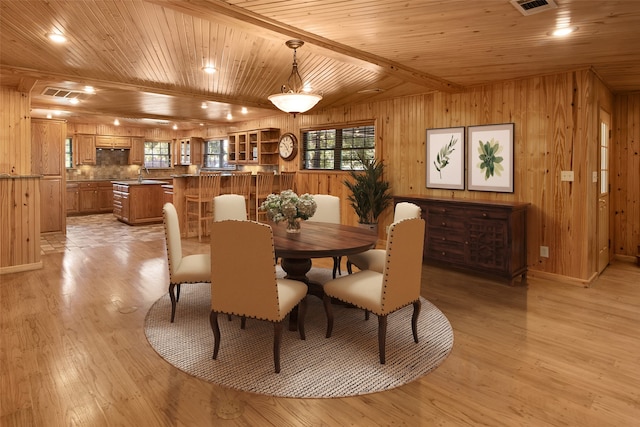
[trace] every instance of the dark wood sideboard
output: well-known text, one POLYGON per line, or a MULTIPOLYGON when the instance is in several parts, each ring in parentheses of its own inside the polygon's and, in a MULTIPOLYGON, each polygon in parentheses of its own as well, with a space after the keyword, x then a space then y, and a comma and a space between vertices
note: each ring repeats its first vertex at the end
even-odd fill
POLYGON ((458 268, 469 271, 478 272, 507 279, 512 286, 516 278, 521 276, 521 284, 526 284, 527 264, 526 215, 529 203, 517 203, 490 201, 452 199, 412 196, 395 196, 394 203, 406 201, 417 204, 422 210, 422 216, 426 221, 424 251, 424 260, 442 266, 458 268))

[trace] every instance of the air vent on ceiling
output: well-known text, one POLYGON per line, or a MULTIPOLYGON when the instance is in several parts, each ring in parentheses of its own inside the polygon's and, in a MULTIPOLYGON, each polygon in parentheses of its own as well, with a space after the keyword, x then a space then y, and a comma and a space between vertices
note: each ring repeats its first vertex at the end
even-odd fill
POLYGON ((50 87, 46 87, 42 93, 42 95, 47 96, 55 97, 57 98, 72 99, 85 100, 91 95, 82 91, 78 91, 59 88, 50 87))
POLYGON ((554 0, 510 0, 510 3, 521 13, 526 16, 557 8, 557 5, 554 0))

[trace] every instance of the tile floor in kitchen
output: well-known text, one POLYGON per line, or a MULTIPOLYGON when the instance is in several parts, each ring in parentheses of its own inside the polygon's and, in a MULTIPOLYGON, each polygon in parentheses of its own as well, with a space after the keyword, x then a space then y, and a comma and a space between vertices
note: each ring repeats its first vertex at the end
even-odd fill
POLYGON ((142 241, 148 241, 160 239, 164 239, 164 229, 162 224, 155 224, 140 226, 130 226, 119 221, 111 213, 103 214, 67 217, 67 234, 59 233, 46 233, 41 235, 41 254, 64 252, 66 248, 84 248, 114 245, 133 240, 142 241))

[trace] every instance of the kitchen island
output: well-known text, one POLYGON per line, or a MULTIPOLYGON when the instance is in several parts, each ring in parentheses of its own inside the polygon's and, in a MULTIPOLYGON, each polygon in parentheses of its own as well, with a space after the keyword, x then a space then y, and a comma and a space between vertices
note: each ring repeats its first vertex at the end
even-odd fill
POLYGON ((154 180, 126 180, 124 181, 112 181, 113 187, 113 212, 115 217, 120 221, 130 225, 137 225, 158 223, 162 223, 163 191, 162 186, 170 183, 166 181, 154 180))

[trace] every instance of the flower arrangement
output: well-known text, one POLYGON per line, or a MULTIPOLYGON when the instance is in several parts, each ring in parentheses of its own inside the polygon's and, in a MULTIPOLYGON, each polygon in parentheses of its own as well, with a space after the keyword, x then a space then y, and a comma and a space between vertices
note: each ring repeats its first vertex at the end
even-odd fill
POLYGON ((287 230, 299 230, 299 224, 300 220, 305 220, 314 215, 317 207, 316 203, 311 195, 305 193, 299 196, 291 190, 285 190, 278 194, 272 194, 268 195, 265 201, 261 204, 260 209, 266 212, 268 218, 272 221, 276 222, 287 221, 287 230))

